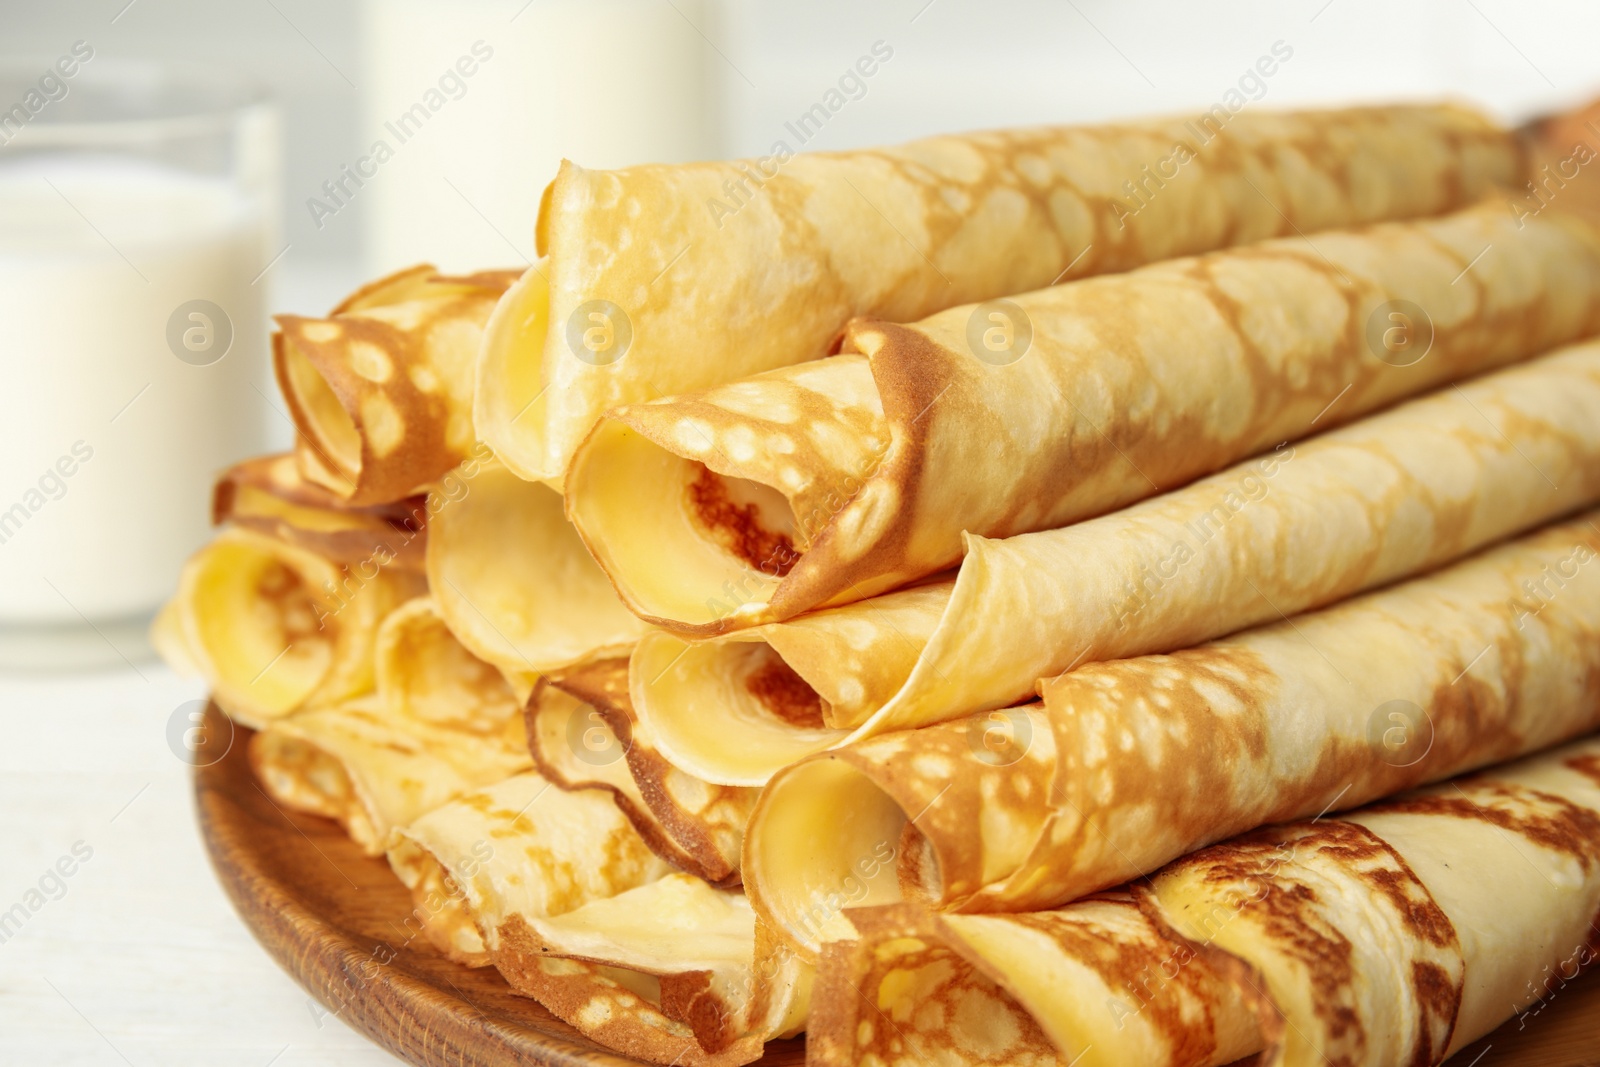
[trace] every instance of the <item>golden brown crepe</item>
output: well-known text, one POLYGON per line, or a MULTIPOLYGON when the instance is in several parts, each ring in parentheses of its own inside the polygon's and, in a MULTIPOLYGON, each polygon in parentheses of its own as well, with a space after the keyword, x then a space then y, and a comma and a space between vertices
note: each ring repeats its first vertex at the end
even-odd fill
POLYGON ((855 314, 908 322, 952 306, 1263 238, 1453 210, 1521 174, 1520 148, 1514 137, 1473 112, 1449 106, 1411 106, 1163 119, 1115 126, 1027 129, 931 138, 892 148, 793 156, 788 146, 763 160, 589 171, 566 162, 544 199, 537 228, 542 261, 527 271, 499 308, 480 367, 476 424, 502 461, 522 476, 559 484, 578 443, 608 407, 702 388, 826 354, 855 314))
POLYGON ((380 855, 392 845, 395 831, 462 795, 498 782, 530 768, 521 718, 511 714, 494 733, 408 718, 391 710, 373 693, 348 702, 304 711, 271 722, 252 738, 249 753, 252 766, 266 793, 283 806, 335 819, 369 855, 380 855))
POLYGON ((1352 805, 1561 742, 1600 725, 1600 514, 1591 511, 1424 577, 1186 651, 1094 664, 1041 683, 1042 704, 870 739, 812 757, 771 779, 747 828, 742 875, 758 913, 807 952, 848 932, 830 901, 845 896, 867 905, 910 899, 954 911, 1028 910, 1055 905, 1139 875, 1196 847, 1260 825, 1352 805))
POLYGON ((634 652, 634 703, 662 750, 677 767, 712 781, 754 786, 807 754, 894 729, 905 729, 1015 703, 1032 693, 1036 680, 1087 663, 1182 648, 1414 574, 1600 499, 1600 342, 1588 342, 1407 404, 1294 446, 1287 445, 1170 493, 1074 526, 999 540, 968 536, 959 577, 696 642, 660 630, 645 634, 634 652))
POLYGON ((375 649, 375 681, 378 696, 389 713, 420 722, 489 735, 504 732, 509 719, 521 717, 521 702, 502 674, 490 664, 474 656, 450 632, 431 597, 417 597, 390 613, 378 631, 375 649))
POLYGON ((1340 816, 1259 830, 1178 860, 1137 885, 1039 913, 943 916, 908 902, 848 910, 857 938, 826 945, 818 971, 807 1061, 819 1064, 1040 1064, 1088 1067, 1208 1067, 1229 1062, 1357 1067, 1438 1063, 1561 986, 1594 958, 1600 929, 1600 741, 1592 737, 1561 749, 1340 816))
POLYGON ((336 703, 370 691, 374 686, 373 651, 379 625, 393 608, 424 589, 420 575, 370 560, 347 568, 304 548, 242 529, 225 531, 189 559, 180 576, 178 590, 159 615, 151 631, 152 642, 166 661, 181 672, 201 675, 211 688, 214 701, 237 722, 257 728, 302 708, 336 703))
POLYGON ((1263 830, 1182 859, 1157 874, 1141 896, 1174 933, 1214 960, 1233 960, 1243 996, 1256 1003, 1268 1047, 1265 1061, 1292 1067, 1440 1062, 1570 979, 1594 957, 1600 925, 1600 740, 1590 738, 1565 748, 1340 817, 1263 830))
POLYGON ((538 674, 629 649, 646 627, 623 606, 565 518, 560 494, 541 484, 521 480, 493 461, 471 461, 452 474, 429 497, 430 521, 426 568, 432 594, 444 619, 466 647, 516 680, 524 695, 538 674))
POLYGON ((819 964, 812 1017, 808 1029, 808 1063, 830 1067, 870 1063, 901 1067, 937 1062, 952 1067, 1005 1064, 1009 1067, 1216 1067, 1260 1050, 1263 1041, 1252 1008, 1198 951, 1173 940, 1122 890, 1080 901, 1055 911, 1010 915, 942 915, 906 902, 847 911, 857 939, 827 945, 819 964))
POLYGON ((1498 202, 1445 218, 1268 242, 1020 295, 1003 308, 957 307, 910 327, 866 321, 852 325, 842 355, 679 398, 627 405, 610 412, 578 452, 567 480, 569 514, 626 603, 646 619, 685 633, 709 634, 786 618, 817 606, 859 600, 960 561, 963 532, 994 538, 1059 527, 1145 498, 1278 444, 1454 380, 1521 360, 1600 329, 1600 230, 1551 210, 1518 225, 1498 202), (990 314, 1016 327, 1006 355, 985 349, 990 314))
POLYGON ((215 525, 230 523, 302 547, 347 567, 373 562, 419 572, 423 569, 427 511, 424 498, 416 497, 365 507, 349 507, 332 491, 304 477, 293 453, 247 459, 223 472, 214 487, 212 513, 215 525))
POLYGON ((651 1063, 734 1066, 758 1060, 767 1041, 793 1035, 804 1029, 810 999, 812 968, 764 934, 742 893, 713 888, 688 874, 674 874, 550 918, 514 911, 502 923, 492 950, 493 961, 515 990, 536 999, 558 1017, 609 1048, 651 1063))
POLYGON ((667 870, 648 850, 604 792, 596 790, 564 791, 532 771, 525 771, 430 810, 396 833, 387 854, 391 867, 412 892, 416 907, 407 931, 424 936, 452 959, 470 966, 487 966, 499 925, 512 915, 555 916, 661 877, 667 870))
POLYGON ((485 324, 499 297, 517 277, 517 271, 489 271, 460 277, 441 275, 427 264, 397 272, 362 288, 321 319, 280 314, 273 343, 277 379, 312 461, 302 466, 305 477, 320 482, 348 503, 362 505, 396 501, 418 493, 465 459, 475 440, 472 419, 474 370, 485 324))
POLYGON ((739 863, 745 828, 759 790, 713 785, 684 772, 661 756, 650 733, 637 722, 628 693, 628 658, 614 658, 576 667, 542 679, 527 706, 527 731, 535 763, 546 776, 566 788, 603 787, 613 792, 617 803, 656 852, 677 866, 718 887, 739 885, 739 863))

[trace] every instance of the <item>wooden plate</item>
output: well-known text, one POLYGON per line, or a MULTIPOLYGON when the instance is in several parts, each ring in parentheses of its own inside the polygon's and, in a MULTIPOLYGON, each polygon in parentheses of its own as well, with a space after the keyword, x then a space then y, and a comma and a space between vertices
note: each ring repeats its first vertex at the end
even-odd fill
MULTIPOLYGON (((259 788, 245 758, 251 731, 237 726, 225 758, 196 770, 196 802, 201 830, 217 875, 243 921, 273 957, 320 1003, 382 1046, 419 1067, 503 1067, 510 1064, 542 1064, 578 1067, 633 1064, 593 1044, 530 1000, 515 995, 493 969, 472 970, 446 960, 425 943, 411 940, 403 924, 411 911, 410 896, 383 860, 367 857, 329 820, 283 810, 259 788)), ((1450 1067, 1589 1067, 1600 1062, 1600 977, 1590 974, 1558 990, 1548 1001, 1452 1058, 1450 1067)), ((803 1040, 772 1043, 761 1067, 804 1064, 803 1040)), ((205 737, 228 737, 229 724, 213 705, 206 712, 205 737)))

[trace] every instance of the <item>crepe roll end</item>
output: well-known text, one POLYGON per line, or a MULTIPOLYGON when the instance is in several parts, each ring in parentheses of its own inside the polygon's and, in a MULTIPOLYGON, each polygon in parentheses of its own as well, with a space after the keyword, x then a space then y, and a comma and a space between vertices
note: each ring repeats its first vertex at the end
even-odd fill
POLYGON ((748 827, 742 867, 746 890, 758 914, 806 959, 814 959, 824 943, 856 936, 844 909, 894 903, 925 894, 903 883, 901 873, 915 870, 923 884, 938 881, 937 860, 930 852, 901 863, 906 843, 918 837, 901 805, 860 770, 837 758, 820 758, 790 768, 773 778, 763 793, 748 827))
POLYGON ((688 642, 671 634, 657 631, 645 634, 633 653, 629 683, 635 711, 672 765, 714 784, 736 786, 761 786, 786 766, 843 742, 850 732, 825 726, 826 700, 768 644, 747 633, 732 641, 688 642), (714 710, 715 727, 706 728, 714 710))
POLYGON ((466 477, 449 476, 429 498, 430 523, 426 567, 430 587, 444 622, 470 652, 504 671, 515 685, 532 675, 569 666, 630 647, 645 626, 622 605, 564 516, 561 496, 545 484, 523 480, 495 462, 482 462, 466 477))
MULTIPOLYGON (((766 621, 766 606, 778 584, 799 557, 795 518, 788 500, 778 490, 755 481, 719 474, 704 463, 672 453, 617 418, 603 419, 577 453, 567 477, 568 515, 628 606, 646 620, 684 633, 713 634, 766 621)), ((694 420, 688 418, 681 427, 687 451, 709 451, 712 441, 695 436, 694 420)))
POLYGON ((451 634, 432 597, 418 597, 400 606, 387 616, 377 633, 375 662, 376 688, 387 706, 397 713, 426 722, 476 732, 494 732, 502 729, 507 720, 519 714, 522 706, 509 682, 494 666, 474 655, 451 634))
POLYGON ((378 827, 343 759, 308 737, 295 732, 270 729, 260 732, 250 741, 249 758, 254 772, 268 794, 276 801, 291 809, 321 816, 339 823, 355 843, 371 856, 383 851, 385 834, 378 827))
POLYGON ((320 462, 306 465, 305 475, 342 498, 351 498, 360 479, 362 458, 360 431, 331 386, 296 339, 302 328, 316 322, 293 316, 278 316, 280 330, 273 335, 273 358, 280 386, 306 444, 320 462))
POLYGON ((216 701, 233 719, 255 728, 295 710, 325 686, 334 671, 342 625, 326 591, 340 588, 341 571, 333 564, 310 553, 241 531, 224 534, 189 560, 182 574, 174 610, 181 619, 187 660, 212 684, 216 701))
POLYGON ((502 297, 489 317, 477 362, 473 418, 476 431, 503 465, 524 479, 546 482, 559 490, 562 472, 558 458, 551 456, 545 432, 547 403, 543 356, 548 317, 549 293, 545 259, 531 266, 502 297))
POLYGON ((465 895, 436 856, 420 843, 402 835, 387 852, 390 866, 412 894, 413 914, 407 925, 408 932, 416 924, 432 946, 453 961, 471 967, 488 967, 491 959, 465 895))

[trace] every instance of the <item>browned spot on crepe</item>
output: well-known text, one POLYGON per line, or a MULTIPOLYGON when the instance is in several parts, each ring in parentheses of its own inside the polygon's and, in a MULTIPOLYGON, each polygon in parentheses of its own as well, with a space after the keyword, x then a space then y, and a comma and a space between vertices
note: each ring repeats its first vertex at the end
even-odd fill
POLYGON ((746 688, 770 712, 792 726, 819 729, 824 727, 821 697, 789 665, 776 655, 771 655, 744 679, 746 688))
POLYGON ((1590 779, 1598 786, 1600 786, 1600 757, 1589 755, 1575 757, 1564 762, 1566 766, 1590 779))
POLYGON ((740 505, 730 499, 726 484, 721 477, 702 467, 687 489, 695 512, 703 524, 731 553, 766 575, 780 577, 786 575, 799 557, 791 538, 785 534, 768 530, 761 522, 759 510, 754 504, 740 505))

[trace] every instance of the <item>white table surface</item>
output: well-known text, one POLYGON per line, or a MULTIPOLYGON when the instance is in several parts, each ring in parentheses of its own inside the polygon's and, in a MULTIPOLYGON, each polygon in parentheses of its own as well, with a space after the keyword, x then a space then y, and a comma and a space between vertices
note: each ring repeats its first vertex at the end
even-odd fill
POLYGON ((266 954, 236 916, 211 871, 196 826, 189 768, 169 749, 165 730, 175 708, 204 694, 202 685, 179 678, 157 662, 138 662, 135 667, 65 676, 0 676, 0 913, 11 910, 78 841, 93 853, 0 949, 0 1065, 81 1065, 290 1067, 391 1065, 400 1062, 315 1004, 266 954))

